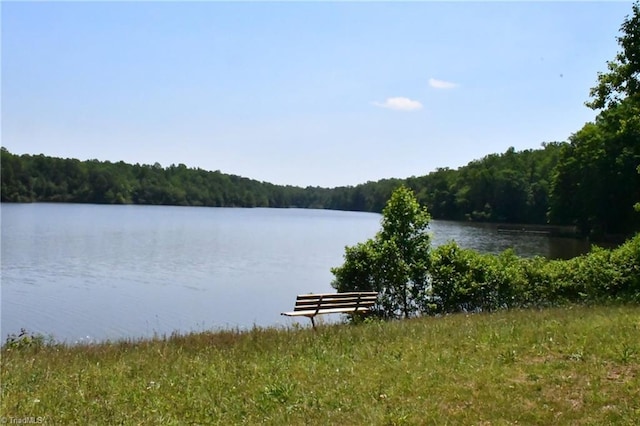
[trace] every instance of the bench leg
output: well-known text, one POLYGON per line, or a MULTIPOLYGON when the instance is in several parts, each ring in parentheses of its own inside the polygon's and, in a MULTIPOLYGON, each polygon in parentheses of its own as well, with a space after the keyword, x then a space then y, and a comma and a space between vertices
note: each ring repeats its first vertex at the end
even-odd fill
POLYGON ((311 321, 313 329, 315 330, 315 325, 314 316, 310 316, 312 317, 309 317, 311 321))

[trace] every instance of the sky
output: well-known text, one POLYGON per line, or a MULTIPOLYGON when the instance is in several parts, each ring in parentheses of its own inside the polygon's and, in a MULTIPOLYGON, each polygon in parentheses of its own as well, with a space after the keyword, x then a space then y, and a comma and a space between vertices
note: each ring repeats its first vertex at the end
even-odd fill
POLYGON ((1 144, 14 154, 43 154, 56 157, 147 164, 178 165, 219 171, 277 184, 330 187, 352 185, 394 177, 422 176, 443 166, 455 169, 491 153, 540 148, 543 142, 565 141, 598 113, 584 106, 598 75, 619 50, 616 38, 624 18, 631 13, 632 2, 87 2, 1 2, 1 144))

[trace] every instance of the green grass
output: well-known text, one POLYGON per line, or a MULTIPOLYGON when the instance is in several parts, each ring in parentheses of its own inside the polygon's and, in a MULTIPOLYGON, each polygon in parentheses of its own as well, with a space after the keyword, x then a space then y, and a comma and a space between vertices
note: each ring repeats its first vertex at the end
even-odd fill
POLYGON ((342 424, 352 425, 377 424, 636 424, 640 416, 640 306, 614 306, 512 311, 491 314, 457 315, 392 322, 325 326, 318 329, 257 329, 247 332, 202 333, 133 342, 122 342, 77 346, 55 344, 7 345, 2 348, 1 413, 6 418, 40 417, 48 424, 342 424))

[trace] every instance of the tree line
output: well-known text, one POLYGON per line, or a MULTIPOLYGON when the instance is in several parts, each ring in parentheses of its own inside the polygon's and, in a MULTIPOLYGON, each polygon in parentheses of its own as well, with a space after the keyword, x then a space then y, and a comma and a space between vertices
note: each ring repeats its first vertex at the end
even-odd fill
POLYGON ((226 207, 291 207, 380 212, 394 190, 403 183, 415 191, 420 202, 428 207, 435 219, 468 220, 522 223, 545 223, 550 187, 548 177, 557 163, 562 143, 544 144, 544 149, 517 152, 512 147, 503 154, 492 154, 458 169, 441 168, 424 176, 401 179, 385 179, 358 185, 330 188, 285 186, 272 184, 234 175, 188 167, 182 164, 163 167, 159 164, 145 165, 93 160, 85 161, 52 157, 43 155, 14 155, 3 147, 1 151, 2 170, 1 197, 2 202, 53 202, 172 205, 226 207))
MULTIPOLYGON (((215 171, 209 171, 180 164, 164 167, 159 164, 145 165, 93 160, 84 161, 29 154, 16 155, 1 147, 1 179, 0 198, 2 202, 50 202, 235 207, 310 208, 374 212, 380 213, 394 190, 403 184, 414 191, 420 204, 426 206, 434 219, 529 224, 547 224, 549 212, 552 202, 553 178, 562 155, 569 148, 567 143, 553 142, 543 144, 542 148, 517 151, 512 147, 502 154, 491 154, 457 169, 441 168, 423 176, 414 176, 404 179, 394 178, 335 188, 284 186, 215 171)), ((558 220, 550 223, 575 224, 559 215, 558 220)), ((569 213, 556 201, 562 213, 569 213)))
POLYGON ((15 155, 2 146, 1 151, 1 187, 0 196, 2 202, 53 202, 115 204, 136 204, 223 207, 265 207, 284 208, 288 207, 375 211, 363 203, 362 186, 332 188, 285 186, 272 184, 218 171, 209 171, 198 168, 189 168, 183 164, 164 167, 157 163, 153 165, 92 160, 84 161, 31 154, 15 155))

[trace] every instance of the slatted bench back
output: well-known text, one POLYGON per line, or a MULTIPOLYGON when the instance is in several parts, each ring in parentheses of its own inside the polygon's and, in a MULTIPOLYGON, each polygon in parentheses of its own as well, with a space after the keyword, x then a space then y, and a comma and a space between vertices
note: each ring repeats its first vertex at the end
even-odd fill
POLYGON ((377 300, 377 292, 346 292, 344 293, 306 294, 297 296, 294 311, 288 312, 282 312, 281 315, 292 316, 306 316, 310 319, 315 329, 315 324, 314 317, 320 314, 368 312, 375 304, 377 300))
POLYGON ((365 312, 372 308, 377 299, 377 292, 346 292, 344 293, 306 294, 297 296, 294 312, 300 315, 315 315, 325 313, 334 313, 365 312))

